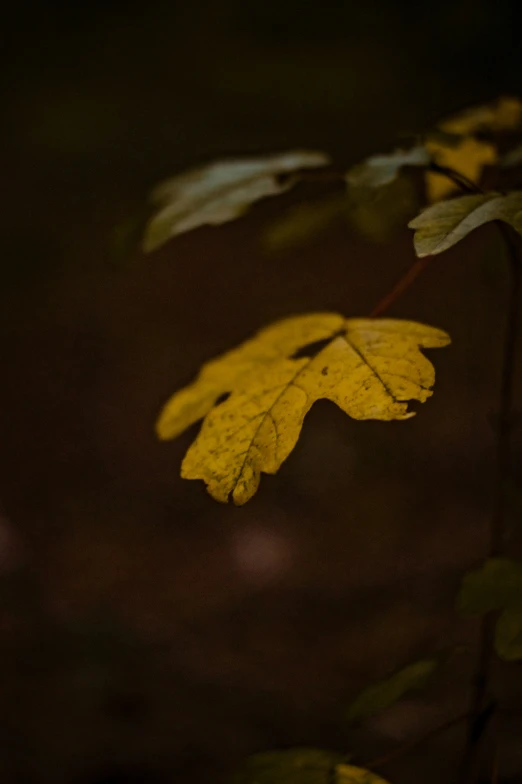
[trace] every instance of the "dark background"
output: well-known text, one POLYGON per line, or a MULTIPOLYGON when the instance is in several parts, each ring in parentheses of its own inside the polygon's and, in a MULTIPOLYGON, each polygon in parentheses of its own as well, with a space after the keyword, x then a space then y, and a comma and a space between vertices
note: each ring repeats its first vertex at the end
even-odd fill
MULTIPOLYGON (((276 477, 264 477, 258 495, 243 509, 214 504, 200 484, 179 479, 179 463, 197 428, 172 443, 156 442, 152 425, 169 394, 191 379, 202 362, 237 343, 271 320, 294 313, 328 309, 355 316, 366 314, 414 258, 407 229, 386 245, 370 243, 343 226, 296 252, 268 255, 259 236, 281 209, 302 199, 302 190, 258 205, 241 221, 184 235, 148 258, 139 253, 136 236, 150 187, 162 178, 220 155, 325 148, 344 166, 392 145, 396 135, 428 128, 439 118, 464 106, 522 92, 519 33, 522 20, 519 4, 486 0, 444 2, 225 0, 219 3, 11 3, 3 13, 1 61, 2 101, 2 178, 0 222, 1 303, 0 550, 0 781, 7 782, 217 781, 250 752, 304 743, 350 751, 359 762, 375 756, 465 710, 477 624, 457 618, 452 606, 460 575, 483 557, 493 481, 494 437, 490 423, 498 397, 501 332, 506 293, 504 252, 493 230, 484 229, 437 261, 389 313, 446 328, 453 337, 452 347, 430 354, 437 370, 436 394, 408 423, 353 422, 326 401, 313 406, 297 448, 276 477), (358 688, 415 658, 460 643, 469 650, 451 659, 443 678, 425 693, 409 697, 357 732, 342 723, 343 708, 358 688)), ((496 665, 494 682, 509 714, 501 719, 499 763, 506 776, 522 776, 522 682, 520 665, 496 665)), ((463 743, 461 727, 382 770, 395 783, 449 781, 463 743)), ((520 552, 520 502, 513 498, 509 508, 510 550, 520 552)), ((522 464, 519 430, 514 436, 516 469, 522 464)))

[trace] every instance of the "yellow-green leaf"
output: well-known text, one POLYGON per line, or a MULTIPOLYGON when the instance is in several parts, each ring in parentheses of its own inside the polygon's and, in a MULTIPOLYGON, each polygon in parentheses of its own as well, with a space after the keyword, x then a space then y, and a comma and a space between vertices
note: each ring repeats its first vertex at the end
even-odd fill
POLYGON ((457 608, 463 615, 481 615, 496 610, 503 609, 517 603, 522 600, 522 563, 504 558, 493 558, 487 560, 482 567, 465 575, 462 581, 461 587, 457 600, 457 608))
POLYGON ((283 751, 272 751, 252 755, 246 759, 230 779, 230 784, 388 784, 386 781, 369 770, 347 764, 347 755, 311 748, 293 748, 283 751))
POLYGON ((418 198, 414 184, 409 178, 399 176, 389 183, 371 191, 352 188, 349 192, 349 208, 346 214, 349 223, 353 229, 366 238, 374 242, 387 242, 395 231, 404 229, 405 224, 415 215, 419 207, 418 198))
POLYGON ((185 172, 158 186, 151 196, 157 208, 157 212, 147 226, 144 239, 144 249, 147 253, 159 247, 172 237, 207 224, 216 225, 230 221, 240 216, 255 202, 264 197, 280 194, 295 184, 299 170, 327 166, 330 158, 322 152, 304 151, 294 151, 266 157, 221 161, 185 172))
POLYGON ((480 226, 491 221, 500 220, 510 225, 518 232, 522 234, 522 191, 514 191, 504 196, 496 193, 490 193, 464 196, 446 201, 429 207, 408 223, 409 227, 415 230, 414 244, 417 256, 422 257, 438 254, 450 248, 480 226))
POLYGON ((335 784, 388 784, 388 782, 373 772, 366 769, 344 764, 339 764, 335 770, 335 784))
POLYGON ((204 365, 197 379, 172 397, 163 409, 157 424, 157 434, 162 439, 174 438, 199 419, 205 417, 201 431, 183 459, 181 474, 186 479, 202 479, 213 497, 222 503, 232 499, 238 506, 249 500, 258 488, 261 472, 274 474, 292 451, 299 437, 305 415, 315 401, 323 398, 331 400, 354 419, 402 420, 412 417, 415 412, 408 411, 408 400, 424 402, 431 395, 435 377, 434 368, 419 349, 445 346, 451 341, 445 332, 419 323, 388 319, 347 319, 336 313, 315 313, 283 320, 266 328, 234 350, 204 365), (320 341, 325 343, 310 356, 304 356, 302 349, 320 341), (216 405, 223 394, 230 394, 226 400, 216 405))
MULTIPOLYGON (((436 162, 440 165, 453 169, 474 182, 478 183, 485 166, 496 164, 498 157, 497 148, 492 142, 474 138, 472 134, 485 131, 491 132, 514 129, 522 123, 522 104, 516 97, 502 97, 493 103, 467 109, 438 123, 438 129, 452 135, 459 135, 463 137, 458 145, 446 145, 441 140, 427 139, 426 148, 436 162)), ((456 189, 454 183, 446 177, 439 174, 428 172, 426 176, 427 198, 430 203, 438 202, 456 189)))
POLYGON ((303 245, 325 232, 342 217, 346 215, 348 209, 346 195, 336 196, 321 202, 300 204, 293 207, 270 224, 263 236, 263 244, 269 251, 279 251, 303 245))
POLYGON ((500 658, 509 661, 513 661, 522 659, 522 594, 519 595, 518 603, 507 608, 501 615, 497 622, 495 633, 495 648, 500 658))
POLYGON ((280 751, 270 751, 252 755, 245 760, 231 778, 231 784, 331 784, 333 772, 338 764, 346 760, 346 756, 337 753, 313 748, 299 747, 280 751))
POLYGON ((432 680, 433 676, 440 666, 440 658, 434 657, 420 660, 405 667, 396 672, 389 677, 378 682, 365 689, 351 705, 347 710, 347 721, 360 721, 388 708, 409 692, 426 688, 432 680))

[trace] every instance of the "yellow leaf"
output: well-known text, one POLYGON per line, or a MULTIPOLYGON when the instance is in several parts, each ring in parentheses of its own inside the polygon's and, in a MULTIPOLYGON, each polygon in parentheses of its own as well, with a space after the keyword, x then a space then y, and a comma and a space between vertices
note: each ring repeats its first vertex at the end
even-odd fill
MULTIPOLYGON (((444 166, 460 173, 473 182, 478 182, 484 167, 495 163, 497 159, 496 149, 492 144, 469 137, 462 140, 458 147, 452 148, 440 146, 434 142, 427 142, 426 146, 437 164, 444 166)), ((440 174, 429 172, 426 174, 427 196, 428 202, 433 203, 442 200, 455 189, 455 185, 446 177, 440 174)))
POLYGON ((174 438, 199 419, 205 417, 200 433, 184 457, 181 473, 184 478, 204 480, 211 495, 218 501, 227 502, 230 496, 237 505, 242 505, 256 493, 262 472, 275 474, 298 440, 305 415, 315 401, 324 398, 331 400, 354 419, 400 420, 412 417, 407 400, 425 401, 432 393, 435 370, 419 349, 445 346, 451 341, 445 332, 415 322, 380 319, 347 319, 335 313, 317 313, 285 319, 266 328, 234 350, 204 365, 196 381, 175 394, 166 404, 157 422, 157 434, 162 439, 174 438), (302 356, 303 348, 323 341, 310 356, 302 356), (230 397, 217 405, 218 400, 227 392, 230 397))
MULTIPOLYGON (((431 140, 427 141, 426 148, 438 164, 455 170, 474 182, 479 182, 484 166, 496 164, 498 158, 497 149, 493 143, 473 138, 472 134, 481 131, 500 131, 514 129, 522 123, 522 103, 515 97, 501 97, 497 102, 468 109, 446 119, 437 125, 440 130, 447 133, 460 135, 464 137, 456 147, 447 146, 439 141, 431 140)), ((455 185, 447 178, 439 174, 428 172, 426 176, 427 198, 430 203, 440 201, 455 189, 455 185)))
POLYGON ((522 103, 518 98, 511 96, 501 96, 497 101, 487 104, 468 108, 442 121, 439 126, 442 130, 465 135, 481 131, 503 131, 515 129, 522 123, 522 103))
POLYGON ((335 770, 335 784, 388 784, 388 782, 376 774, 366 769, 344 764, 339 764, 335 770))

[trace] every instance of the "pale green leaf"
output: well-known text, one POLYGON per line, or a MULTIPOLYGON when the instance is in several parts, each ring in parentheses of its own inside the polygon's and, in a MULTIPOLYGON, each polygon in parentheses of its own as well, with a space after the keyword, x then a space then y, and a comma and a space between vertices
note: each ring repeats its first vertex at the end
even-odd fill
POLYGON ((522 233, 522 192, 517 191, 504 195, 490 193, 464 196, 432 205, 422 212, 407 225, 415 230, 414 243, 417 256, 422 257, 438 254, 452 247, 474 230, 486 223, 499 220, 511 225, 517 232, 522 233))
POLYGON ((386 678, 372 685, 363 691, 347 710, 347 721, 360 721, 388 708, 409 692, 424 689, 429 685, 440 664, 440 659, 435 657, 423 659, 408 665, 386 678))
POLYGON ((495 648, 500 658, 509 661, 522 660, 522 594, 519 593, 518 604, 514 604, 506 609, 501 615, 497 622, 495 634, 495 648))
POLYGON ((358 189, 374 190, 389 184, 397 177, 401 169, 406 166, 427 166, 430 162, 429 154, 424 146, 418 146, 408 150, 398 149, 388 154, 371 156, 363 162, 353 167, 346 173, 345 177, 349 190, 358 189))
POLYGON ((231 778, 231 784, 331 784, 333 774, 337 765, 346 760, 346 756, 333 752, 312 748, 299 747, 281 751, 273 751, 255 754, 247 758, 231 778))
POLYGON ((174 395, 166 404, 157 422, 157 435, 163 439, 174 438, 199 419, 204 418, 201 431, 183 459, 181 474, 184 478, 204 480, 211 495, 218 501, 226 502, 231 498, 238 506, 245 503, 256 493, 262 472, 274 475, 290 454, 298 440, 305 416, 315 401, 328 398, 354 419, 406 420, 415 414, 407 409, 409 400, 426 401, 431 395, 435 377, 434 368, 420 349, 446 346, 451 341, 445 332, 416 322, 387 319, 347 319, 336 313, 314 313, 282 320, 266 328, 234 350, 204 365, 195 381, 174 395), (298 351, 319 341, 323 344, 309 356, 299 355, 298 351), (228 393, 227 400, 218 404, 219 398, 228 393))
POLYGON ((298 178, 298 171, 306 169, 329 165, 329 157, 322 152, 304 151, 292 151, 267 157, 249 158, 217 162, 180 174, 157 187, 151 196, 158 210, 147 226, 144 239, 144 249, 147 253, 159 247, 172 237, 207 224, 219 225, 239 217, 255 202, 265 197, 282 193, 294 185, 298 178))
POLYGON ((457 600, 457 608, 463 615, 481 615, 496 610, 503 609, 520 601, 522 597, 522 563, 503 558, 488 559, 480 569, 470 572, 464 576, 457 600))

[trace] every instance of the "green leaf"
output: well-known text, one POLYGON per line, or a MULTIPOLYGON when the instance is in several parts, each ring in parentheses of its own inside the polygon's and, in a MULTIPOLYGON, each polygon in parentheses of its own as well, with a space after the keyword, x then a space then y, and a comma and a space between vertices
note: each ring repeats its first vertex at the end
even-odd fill
POLYGON ((256 754, 246 759, 241 766, 231 778, 231 784, 297 784, 330 784, 336 766, 347 759, 345 755, 313 748, 298 747, 282 751, 273 751, 256 754))
POLYGON ((520 602, 522 595, 522 563, 502 558, 488 559, 481 568, 469 573, 464 576, 457 600, 457 608, 463 615, 481 615, 496 610, 500 610, 520 602))
POLYGON ((418 146, 408 150, 398 149, 387 155, 377 155, 370 157, 360 164, 353 167, 346 173, 345 177, 349 190, 360 189, 374 190, 389 184, 398 176, 400 169, 406 166, 427 166, 430 162, 430 156, 424 146, 418 146))
POLYGON ((509 224, 518 232, 522 234, 522 191, 514 191, 505 196, 495 193, 463 196, 455 199, 441 202, 427 208, 409 223, 409 227, 415 230, 414 244, 417 256, 422 257, 441 253, 456 244, 474 230, 486 223, 499 220, 509 224))
POLYGON ((255 202, 267 196, 280 194, 293 186, 298 181, 298 171, 306 169, 329 165, 329 157, 322 152, 292 151, 274 156, 216 162, 181 174, 158 186, 152 195, 153 202, 157 207, 157 212, 146 228, 144 240, 144 251, 149 252, 158 248, 171 238, 206 224, 217 225, 233 220, 243 214, 255 202))
POLYGON ((393 233, 399 230, 403 230, 408 221, 418 210, 419 206, 417 192, 414 184, 408 177, 400 176, 388 184, 373 190, 363 188, 349 190, 349 208, 347 212, 347 219, 352 228, 365 238, 374 242, 388 242, 393 233))
POLYGON ((440 666, 440 661, 438 657, 423 659, 406 666, 389 677, 378 682, 364 690, 348 709, 347 714, 348 721, 360 721, 388 708, 396 702, 408 692, 420 690, 429 686, 434 674, 440 666))
POLYGON ((284 214, 271 223, 265 232, 263 238, 263 243, 268 251, 279 251, 304 245, 326 231, 337 221, 346 214, 348 208, 345 194, 341 197, 333 197, 323 202, 299 204, 291 208, 284 214))
POLYGON ((502 614, 497 622, 495 636, 495 647, 499 657, 507 661, 513 661, 522 659, 522 603, 520 593, 519 596, 519 603, 509 607, 502 614))

